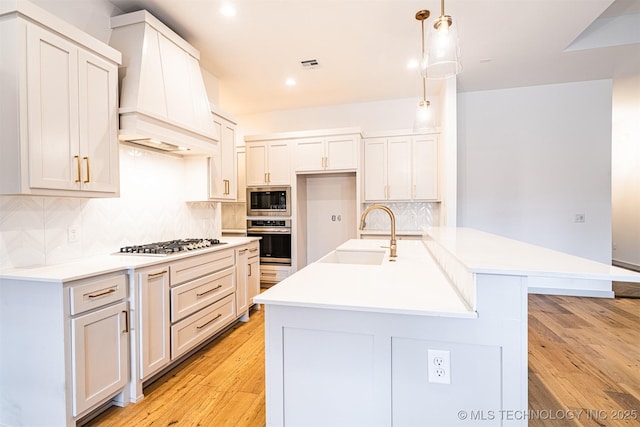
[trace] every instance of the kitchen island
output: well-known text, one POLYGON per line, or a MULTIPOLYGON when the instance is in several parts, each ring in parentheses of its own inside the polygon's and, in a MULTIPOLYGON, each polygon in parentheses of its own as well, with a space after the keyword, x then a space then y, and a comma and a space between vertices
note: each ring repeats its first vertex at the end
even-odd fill
POLYGON ((329 254, 256 297, 253 301, 265 304, 267 425, 344 426, 462 426, 527 425, 525 414, 528 408, 527 377, 527 300, 529 276, 635 281, 640 283, 640 274, 469 229, 434 229, 425 234, 423 241, 398 241, 398 259, 388 257, 388 241, 350 240, 329 254))

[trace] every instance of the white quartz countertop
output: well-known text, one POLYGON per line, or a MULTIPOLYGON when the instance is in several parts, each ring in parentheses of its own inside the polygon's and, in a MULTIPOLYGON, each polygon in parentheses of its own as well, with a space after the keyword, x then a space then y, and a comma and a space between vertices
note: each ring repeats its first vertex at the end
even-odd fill
POLYGON ((392 313, 471 318, 478 317, 458 295, 432 258, 422 241, 410 240, 398 241, 398 257, 396 262, 389 261, 388 249, 381 247, 390 245, 388 240, 362 240, 354 239, 346 242, 335 250, 342 251, 385 251, 385 258, 381 265, 344 264, 316 262, 307 266, 254 298, 254 302, 265 304, 392 313))
POLYGON ((435 227, 427 230, 426 234, 436 241, 461 262, 470 272, 494 274, 536 276, 566 278, 640 282, 640 273, 580 257, 492 234, 469 228, 435 227))
POLYGON ((0 270, 0 281, 10 279, 15 280, 57 282, 68 282, 102 274, 131 269, 136 269, 174 261, 211 252, 223 250, 246 244, 259 239, 254 237, 225 237, 220 239, 225 244, 195 251, 182 252, 178 254, 166 256, 120 255, 103 255, 80 259, 76 261, 52 265, 44 265, 0 270))

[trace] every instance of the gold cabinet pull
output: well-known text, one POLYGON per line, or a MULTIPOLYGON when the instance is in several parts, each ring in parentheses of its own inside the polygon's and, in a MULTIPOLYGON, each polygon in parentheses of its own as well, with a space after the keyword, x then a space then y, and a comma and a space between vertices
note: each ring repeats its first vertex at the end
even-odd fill
POLYGON ((252 276, 252 264, 248 264, 248 276, 252 276))
POLYGON ((77 177, 75 181, 75 182, 80 183, 82 179, 81 176, 81 161, 80 156, 74 156, 77 162, 77 177))
POLYGON ((230 193, 230 181, 226 179, 222 182, 224 182, 224 193, 225 195, 229 195, 230 193))
POLYGON ((150 273, 146 276, 149 277, 149 278, 159 276, 167 273, 169 271, 165 269, 165 270, 158 272, 154 273, 150 273))
POLYGON ((106 291, 100 293, 94 294, 84 294, 90 299, 92 299, 102 297, 116 292, 117 288, 118 287, 114 288, 111 288, 106 291))
POLYGON ((209 290, 202 293, 196 293, 196 297, 200 297, 215 291, 221 288, 222 286, 223 285, 219 285, 209 290))
POLYGON ((270 172, 267 173, 268 178, 267 182, 270 183, 271 183, 270 172))
POLYGON ((87 179, 83 182, 85 183, 89 183, 90 181, 90 160, 88 156, 82 158, 86 161, 86 175, 87 179))
POLYGON ((198 326, 196 326, 196 329, 200 330, 201 329, 212 323, 218 319, 223 315, 219 313, 219 314, 209 321, 202 325, 198 326))
POLYGON ((257 252, 258 250, 258 248, 254 248, 256 247, 249 249, 249 252, 257 252))
POLYGON ((264 175, 264 182, 267 183, 268 183, 268 179, 267 174, 266 172, 264 175))
POLYGON ((127 310, 123 310, 122 313, 124 313, 125 317, 125 329, 121 332, 124 333, 128 333, 129 331, 129 314, 127 310))

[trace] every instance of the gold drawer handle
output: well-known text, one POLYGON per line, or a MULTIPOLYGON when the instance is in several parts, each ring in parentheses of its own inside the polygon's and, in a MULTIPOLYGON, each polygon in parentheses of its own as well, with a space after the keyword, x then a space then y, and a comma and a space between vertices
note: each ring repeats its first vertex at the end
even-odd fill
POLYGON ((150 277, 154 277, 162 275, 168 273, 168 270, 162 270, 164 271, 153 273, 149 273, 148 275, 149 279, 150 277))
POLYGON ((277 273, 261 272, 261 275, 268 276, 276 276, 277 274, 277 273))
POLYGON ((114 288, 111 288, 108 290, 107 291, 96 294, 85 294, 88 298, 92 299, 102 297, 116 292, 117 288, 118 287, 114 288))
POLYGON ((196 296, 199 297, 203 296, 219 289, 223 286, 221 285, 216 286, 216 287, 202 293, 196 293, 196 296))
POLYGON ((86 171, 87 179, 83 182, 85 183, 89 183, 90 181, 90 161, 89 157, 83 157, 86 163, 86 171))
POLYGON ((122 313, 124 313, 125 317, 125 329, 121 332, 124 333, 128 333, 129 331, 129 314, 128 310, 123 310, 122 313))
POLYGON ((81 161, 80 156, 74 156, 77 162, 77 177, 75 181, 76 182, 80 183, 82 179, 81 178, 81 161))
POLYGON ((219 314, 209 321, 202 325, 201 326, 197 326, 196 329, 200 330, 200 329, 204 328, 208 325, 212 323, 221 317, 222 317, 222 314, 219 313, 219 314))
POLYGON ((258 250, 258 248, 253 248, 249 249, 249 252, 257 252, 258 250))

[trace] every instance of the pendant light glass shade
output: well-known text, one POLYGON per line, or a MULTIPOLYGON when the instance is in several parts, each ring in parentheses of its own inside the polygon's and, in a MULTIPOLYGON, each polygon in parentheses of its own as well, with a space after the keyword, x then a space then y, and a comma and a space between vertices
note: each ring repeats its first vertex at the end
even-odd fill
POLYGON ((458 39, 457 27, 450 16, 446 15, 442 15, 429 28, 427 38, 428 42, 427 47, 423 61, 423 75, 431 78, 445 78, 460 73, 462 69, 460 61, 460 53, 458 39))
POLYGON ((428 101, 421 101, 416 109, 416 115, 414 123, 414 131, 418 131, 431 130, 435 128, 435 122, 433 112, 428 101))

